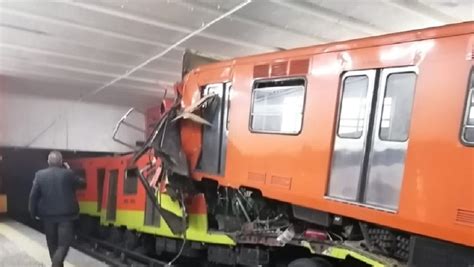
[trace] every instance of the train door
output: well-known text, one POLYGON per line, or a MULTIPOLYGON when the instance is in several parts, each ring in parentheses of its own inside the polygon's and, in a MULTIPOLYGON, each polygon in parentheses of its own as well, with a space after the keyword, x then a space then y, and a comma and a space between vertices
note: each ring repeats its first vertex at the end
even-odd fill
POLYGON ((335 137, 333 156, 327 195, 332 198, 359 203, 389 210, 397 210, 404 170, 405 160, 416 79, 416 70, 413 66, 403 68, 391 68, 385 69, 347 72, 342 76, 339 113, 335 137))
POLYGON ((109 181, 108 188, 107 201, 106 220, 109 221, 113 221, 116 219, 117 199, 118 172, 119 174, 118 169, 114 169, 109 171, 109 181))
POLYGON ((202 144, 201 153, 197 168, 199 170, 211 174, 224 175, 227 145, 228 124, 229 98, 231 83, 209 84, 203 89, 203 95, 213 94, 217 95, 208 107, 204 108, 202 117, 211 123, 213 126, 203 126, 202 137, 202 144))
POLYGON ((146 195, 145 200, 145 210, 144 225, 151 226, 155 226, 159 227, 161 218, 160 212, 157 207, 153 204, 153 200, 150 196, 146 195))

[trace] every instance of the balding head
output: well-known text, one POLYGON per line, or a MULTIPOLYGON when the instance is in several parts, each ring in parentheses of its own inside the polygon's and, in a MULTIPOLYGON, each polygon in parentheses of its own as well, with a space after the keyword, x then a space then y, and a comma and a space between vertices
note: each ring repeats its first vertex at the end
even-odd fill
POLYGON ((62 154, 58 151, 51 151, 48 156, 48 165, 50 166, 61 167, 63 163, 63 161, 62 154))

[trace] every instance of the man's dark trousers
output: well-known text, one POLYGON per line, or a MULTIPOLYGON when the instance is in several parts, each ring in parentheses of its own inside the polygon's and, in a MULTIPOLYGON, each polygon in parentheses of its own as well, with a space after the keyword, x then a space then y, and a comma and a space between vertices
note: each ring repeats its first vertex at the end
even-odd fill
POLYGON ((44 229, 47 241, 47 244, 52 263, 52 267, 62 267, 66 256, 74 238, 74 222, 70 220, 59 221, 44 220, 44 229))

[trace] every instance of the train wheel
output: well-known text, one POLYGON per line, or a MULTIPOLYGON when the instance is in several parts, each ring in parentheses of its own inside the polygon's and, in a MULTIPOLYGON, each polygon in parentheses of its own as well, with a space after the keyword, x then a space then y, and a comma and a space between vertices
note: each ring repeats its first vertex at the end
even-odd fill
POLYGON ((321 258, 300 258, 302 259, 297 259, 289 263, 288 267, 332 267, 332 265, 327 261, 321 258))
POLYGON ((133 232, 128 230, 126 230, 124 240, 125 238, 125 248, 129 250, 133 250, 138 247, 139 243, 139 239, 137 235, 133 232))

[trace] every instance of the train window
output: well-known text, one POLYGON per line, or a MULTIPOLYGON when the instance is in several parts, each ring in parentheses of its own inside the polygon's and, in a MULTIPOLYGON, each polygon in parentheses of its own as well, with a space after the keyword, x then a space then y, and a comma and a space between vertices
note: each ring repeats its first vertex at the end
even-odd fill
POLYGON ((133 168, 131 169, 127 169, 125 173, 123 191, 124 195, 133 195, 137 193, 138 181, 138 170, 137 168, 133 168))
POLYGON ((468 111, 468 115, 466 116, 468 116, 467 123, 469 125, 474 125, 474 95, 471 95, 471 99, 468 111))
POLYGON ((294 79, 292 80, 256 82, 252 94, 253 102, 252 106, 251 117, 250 130, 254 132, 288 134, 298 134, 302 128, 302 124, 305 92, 304 79, 294 79))
POLYGON ((469 86, 467 104, 466 103, 465 118, 463 128, 462 138, 465 143, 474 144, 474 69, 471 73, 469 86))
POLYGON ((340 113, 339 119, 338 136, 342 138, 352 138, 357 139, 362 136, 365 123, 366 113, 366 104, 369 79, 367 75, 359 75, 357 76, 349 76, 344 79, 343 84, 343 89, 340 113))
POLYGON ((416 74, 413 72, 405 72, 403 73, 395 73, 391 74, 387 77, 384 97, 383 102, 379 136, 381 140, 390 141, 398 141, 403 142, 407 140, 409 131, 413 102, 416 78, 416 74))

